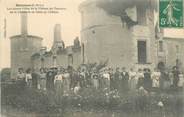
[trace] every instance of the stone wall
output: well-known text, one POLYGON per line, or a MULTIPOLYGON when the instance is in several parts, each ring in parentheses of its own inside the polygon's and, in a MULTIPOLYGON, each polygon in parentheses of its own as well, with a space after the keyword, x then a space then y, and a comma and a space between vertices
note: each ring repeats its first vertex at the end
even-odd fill
POLYGON ((66 49, 59 53, 55 56, 56 58, 56 65, 54 65, 54 56, 53 54, 47 55, 45 55, 43 56, 44 60, 44 66, 41 66, 41 56, 37 57, 38 58, 33 59, 33 64, 34 68, 38 70, 42 67, 48 68, 53 67, 62 67, 67 68, 69 64, 70 65, 73 66, 76 70, 81 63, 81 50, 82 49, 78 48, 77 49, 71 52, 68 52, 67 49, 66 49), (69 61, 69 55, 72 55, 73 59, 73 63, 69 63, 72 61, 69 61))
POLYGON ((11 37, 11 69, 12 67, 11 76, 13 78, 15 78, 17 74, 18 70, 18 68, 22 68, 21 67, 25 69, 26 70, 28 68, 32 67, 31 56, 33 53, 37 52, 41 48, 41 44, 42 38, 34 36, 25 36, 19 35, 21 36, 15 36, 11 37))
MULTIPOLYGON (((140 24, 130 28, 129 28, 125 25, 127 24, 122 22, 120 17, 108 14, 107 12, 100 8, 96 6, 96 5, 95 1, 86 2, 82 3, 79 9, 81 13, 82 19, 81 39, 83 44, 84 44, 84 57, 85 63, 92 63, 97 62, 104 61, 108 60, 109 61, 108 65, 114 67, 122 67, 124 66, 129 68, 132 67, 136 68, 143 67, 149 67, 153 68, 154 66, 155 61, 156 57, 155 42, 155 37, 153 20, 148 20, 149 16, 150 15, 154 15, 146 9, 144 11, 145 16, 143 25, 140 24), (147 44, 147 64, 143 65, 138 64, 137 55, 137 41, 139 40, 145 40, 147 44)), ((139 15, 139 11, 137 15, 139 15)))
POLYGON ((170 67, 174 65, 176 65, 176 59, 179 59, 180 63, 181 66, 182 64, 182 68, 184 63, 183 57, 184 59, 184 39, 170 38, 165 37, 164 39, 166 55, 166 64, 169 68, 170 67), (177 49, 178 47, 178 51, 177 49))

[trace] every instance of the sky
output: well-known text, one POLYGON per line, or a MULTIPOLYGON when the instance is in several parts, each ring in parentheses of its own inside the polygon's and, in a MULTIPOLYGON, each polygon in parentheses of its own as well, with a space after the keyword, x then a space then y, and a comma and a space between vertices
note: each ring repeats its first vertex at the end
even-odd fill
MULTIPOLYGON (((80 37, 81 21, 81 16, 79 10, 78 12, 78 7, 81 2, 86 1, 84 0, 0 0, 0 53, 0 69, 7 67, 10 67, 10 44, 9 37, 20 34, 20 14, 10 14, 7 10, 7 8, 15 7, 16 4, 25 4, 29 3, 34 4, 43 4, 47 7, 53 7, 66 8, 66 10, 62 10, 59 14, 47 14, 41 15, 35 14, 37 15, 29 14, 28 17, 28 34, 43 37, 43 46, 47 46, 48 50, 51 47, 53 39, 53 33, 54 25, 57 24, 61 24, 62 37, 63 41, 64 39, 65 45, 69 45, 73 44, 73 38, 74 40, 76 36, 80 37), (6 32, 6 37, 4 37, 4 31, 2 31, 5 26, 6 32), (5 21, 4 19, 6 19, 6 23, 5 21)), ((183 37, 184 37, 184 30, 176 29, 171 29, 166 32, 166 35, 170 37, 174 36, 183 37)))

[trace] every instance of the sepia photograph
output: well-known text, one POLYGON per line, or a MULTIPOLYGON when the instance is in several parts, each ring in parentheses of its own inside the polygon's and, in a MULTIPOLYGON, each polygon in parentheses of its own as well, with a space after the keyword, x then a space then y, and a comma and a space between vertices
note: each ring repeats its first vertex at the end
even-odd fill
POLYGON ((184 117, 184 18, 184 0, 51 0, 0 0, 0 94, 0 117, 184 117))

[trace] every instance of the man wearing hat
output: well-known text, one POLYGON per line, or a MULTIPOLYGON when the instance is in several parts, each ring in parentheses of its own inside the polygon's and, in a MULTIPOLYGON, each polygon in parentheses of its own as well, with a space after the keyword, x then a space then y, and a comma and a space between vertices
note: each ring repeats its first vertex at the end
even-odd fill
POLYGON ((51 105, 54 105, 55 104, 54 99, 54 90, 55 92, 54 87, 54 81, 55 77, 57 74, 57 68, 55 67, 53 67, 49 69, 46 75, 46 87, 49 101, 51 105))
POLYGON ((128 72, 127 72, 125 67, 123 67, 122 70, 121 75, 122 79, 120 85, 121 83, 121 90, 127 92, 128 90, 128 86, 129 76, 128 72))
POLYGON ((57 74, 57 68, 55 67, 53 67, 49 69, 46 75, 47 79, 46 84, 47 90, 51 90, 54 91, 54 79, 57 74))

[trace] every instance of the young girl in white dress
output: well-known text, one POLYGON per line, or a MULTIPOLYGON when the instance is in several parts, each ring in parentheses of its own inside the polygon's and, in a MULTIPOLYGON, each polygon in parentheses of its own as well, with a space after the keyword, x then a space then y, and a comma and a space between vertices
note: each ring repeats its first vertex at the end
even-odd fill
POLYGON ((158 89, 160 86, 160 82, 159 82, 161 74, 157 69, 154 69, 154 71, 151 75, 152 83, 152 87, 157 90, 158 90, 158 89))

